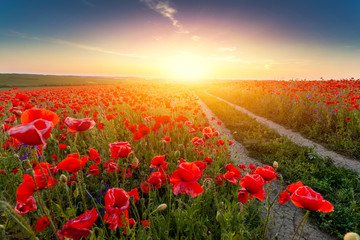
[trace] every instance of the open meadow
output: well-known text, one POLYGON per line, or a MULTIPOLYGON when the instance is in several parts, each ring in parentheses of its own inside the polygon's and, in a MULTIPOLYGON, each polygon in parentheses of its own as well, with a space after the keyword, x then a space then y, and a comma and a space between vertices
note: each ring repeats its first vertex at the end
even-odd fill
POLYGON ((70 0, 2 0, 0 7, 0 240, 232 240, 360 240, 360 0, 225 0, 70 0))
MULTIPOLYGON (((2 124, 0 166, 1 200, 0 205, 2 212, 0 234, 3 239, 82 239, 264 239, 276 237, 276 233, 290 227, 287 223, 276 222, 275 213, 288 206, 308 210, 295 212, 299 218, 289 236, 299 238, 306 223, 315 225, 331 239, 342 238, 345 233, 359 231, 360 182, 358 174, 349 169, 335 167, 331 159, 323 157, 310 148, 299 146, 230 106, 208 95, 207 91, 221 94, 219 83, 199 85, 136 82, 129 80, 113 85, 77 86, 51 88, 13 89, 0 92, 0 117, 2 124), (237 154, 233 149, 234 141, 244 145, 255 162, 249 164, 231 157, 237 154), (198 102, 203 101, 218 117, 208 117, 198 102), (219 128, 225 125, 233 134, 235 140, 231 141, 219 128)), ((245 88, 251 98, 266 99, 267 95, 257 89, 245 88)), ((261 82, 235 82, 223 84, 224 89, 228 84, 267 85, 261 82)), ((344 124, 343 118, 332 119, 335 130, 344 124)), ((245 99, 244 94, 231 95, 233 99, 245 99)), ((281 100, 277 100, 274 109, 279 108, 281 100)), ((270 100, 265 100, 270 111, 270 100)), ((297 82, 279 82, 284 85, 297 82)), ((317 117, 318 111, 309 111, 317 117)), ((277 117, 281 114, 288 115, 279 111, 277 117)))

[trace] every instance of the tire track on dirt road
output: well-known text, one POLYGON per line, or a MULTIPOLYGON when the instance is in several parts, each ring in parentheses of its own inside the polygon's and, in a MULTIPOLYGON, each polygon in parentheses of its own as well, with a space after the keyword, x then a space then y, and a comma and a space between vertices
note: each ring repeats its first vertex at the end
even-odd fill
MULTIPOLYGON (((293 205, 294 204, 290 201, 285 204, 286 205, 274 204, 272 215, 273 213, 272 219, 268 226, 267 239, 290 240, 298 224, 301 220, 305 212, 301 209, 293 205)), ((265 166, 261 162, 248 156, 246 148, 234 139, 230 131, 224 124, 220 125, 216 125, 211 119, 213 117, 220 120, 199 97, 198 102, 206 116, 210 124, 222 134, 227 136, 229 140, 234 143, 229 147, 231 152, 230 156, 236 165, 239 164, 253 164, 256 166, 265 166)), ((337 239, 323 232, 317 227, 308 222, 307 222, 303 231, 302 240, 330 240, 337 239)), ((272 200, 279 193, 280 187, 279 181, 273 180, 272 200)), ((262 208, 262 214, 265 218, 266 213, 264 208, 262 208)))
POLYGON ((258 122, 263 125, 274 130, 282 136, 285 136, 296 144, 302 146, 310 147, 310 148, 314 147, 314 151, 324 157, 328 157, 333 160, 335 166, 339 167, 343 167, 355 171, 360 176, 360 162, 354 159, 344 156, 333 151, 327 149, 321 145, 310 140, 302 136, 298 133, 292 131, 288 129, 265 118, 258 116, 254 114, 248 110, 240 106, 234 104, 226 100, 211 94, 205 91, 206 94, 226 103, 232 106, 237 110, 248 115, 253 118, 258 122))

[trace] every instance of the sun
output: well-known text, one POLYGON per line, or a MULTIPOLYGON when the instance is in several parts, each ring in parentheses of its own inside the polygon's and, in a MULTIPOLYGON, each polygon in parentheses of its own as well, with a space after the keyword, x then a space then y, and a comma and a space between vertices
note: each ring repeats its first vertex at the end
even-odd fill
POLYGON ((166 70, 169 77, 176 81, 187 82, 198 81, 206 77, 207 66, 204 60, 198 57, 191 56, 188 56, 184 57, 179 57, 168 59, 165 63, 166 70))

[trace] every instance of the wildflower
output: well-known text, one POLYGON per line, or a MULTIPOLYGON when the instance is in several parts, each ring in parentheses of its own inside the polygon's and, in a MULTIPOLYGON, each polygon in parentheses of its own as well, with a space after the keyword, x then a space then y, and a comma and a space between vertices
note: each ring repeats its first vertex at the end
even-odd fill
POLYGON ((37 210, 37 207, 36 202, 34 197, 31 196, 27 198, 24 203, 17 203, 17 204, 14 209, 17 214, 22 215, 26 214, 31 211, 33 210, 37 210))
POLYGON ((48 110, 35 108, 31 108, 23 112, 21 116, 21 123, 24 124, 33 122, 34 120, 41 119, 52 122, 53 126, 56 126, 60 120, 57 114, 53 112, 48 110))
POLYGON ((81 132, 85 131, 94 127, 96 123, 91 118, 77 119, 69 117, 67 117, 64 122, 68 127, 68 131, 71 132, 81 132))
POLYGON ((50 223, 49 219, 45 216, 41 218, 37 221, 37 222, 35 226, 35 227, 38 232, 42 232, 46 227, 50 225, 50 223))
POLYGON ((288 201, 290 200, 290 195, 285 189, 280 195, 278 201, 279 203, 283 205, 284 204, 288 201))
POLYGON ((45 120, 41 119, 37 119, 29 123, 18 125, 8 130, 7 133, 12 137, 27 145, 39 145, 46 144, 46 139, 50 137, 51 131, 53 127, 53 126, 52 122, 45 120))
POLYGON ((114 158, 118 159, 119 157, 121 158, 125 158, 129 156, 132 153, 131 146, 128 142, 115 142, 111 144, 109 144, 109 150, 111 154, 110 158, 114 158))
POLYGON ((237 197, 239 202, 243 204, 245 204, 247 202, 248 196, 248 191, 246 189, 242 188, 240 189, 239 189, 237 197))
POLYGON ((89 236, 90 234, 90 230, 97 219, 98 218, 98 214, 95 207, 90 210, 89 210, 77 217, 66 222, 61 231, 59 230, 58 229, 57 235, 61 237, 63 239, 64 237, 68 238, 72 238, 74 240, 79 240, 84 237, 85 238, 89 236))
POLYGON ((100 155, 99 155, 98 151, 92 148, 90 148, 89 153, 89 159, 95 162, 96 165, 98 165, 101 161, 100 155))
POLYGON ((56 166, 56 169, 60 170, 64 170, 73 174, 76 175, 76 172, 83 168, 88 160, 88 157, 85 156, 83 157, 79 160, 79 155, 76 153, 72 154, 70 154, 56 166))
POLYGON ((253 196, 262 201, 265 199, 265 191, 263 187, 264 183, 265 185, 265 180, 258 174, 247 174, 245 177, 240 180, 240 185, 244 188, 251 194, 250 198, 250 200, 253 196))
POLYGON ((130 225, 129 224, 129 218, 128 209, 130 204, 129 200, 129 196, 127 192, 125 190, 117 188, 112 188, 107 191, 107 192, 105 196, 105 210, 106 212, 104 218, 104 222, 110 223, 109 229, 114 230, 118 227, 122 227, 130 225))
POLYGON ((260 167, 256 168, 255 174, 260 174, 258 175, 262 176, 265 181, 270 181, 274 179, 277 179, 277 176, 274 169, 270 166, 266 166, 264 167, 260 167))
POLYGON ((95 176, 99 174, 100 172, 97 165, 91 165, 89 169, 88 173, 95 176))
POLYGON ((298 182, 288 186, 287 189, 288 191, 292 192, 291 199, 295 206, 309 210, 314 211, 329 212, 333 211, 334 208, 332 204, 324 199, 321 195, 321 194, 316 192, 309 187, 302 184, 302 182, 298 182))
POLYGON ((193 163, 189 163, 186 162, 182 163, 178 166, 178 170, 174 171, 170 179, 170 183, 173 184, 173 191, 175 195, 182 193, 190 195, 191 197, 195 197, 204 192, 204 190, 197 181, 200 179, 201 175, 200 169, 193 163))

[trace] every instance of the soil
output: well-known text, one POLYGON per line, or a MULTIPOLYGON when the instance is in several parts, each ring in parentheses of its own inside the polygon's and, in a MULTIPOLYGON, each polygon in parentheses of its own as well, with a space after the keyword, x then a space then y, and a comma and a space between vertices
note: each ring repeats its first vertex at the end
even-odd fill
MULTIPOLYGON (((289 201, 283 205, 276 203, 272 212, 271 220, 269 224, 269 228, 267 232, 267 239, 290 240, 294 233, 298 224, 306 212, 304 210, 297 207, 290 201, 289 201)), ((247 165, 252 164, 256 166, 264 166, 261 162, 248 156, 247 149, 234 139, 230 131, 224 124, 218 126, 215 121, 211 121, 212 116, 218 119, 207 106, 206 104, 199 100, 199 103, 212 126, 218 130, 220 134, 228 136, 226 138, 234 143, 229 147, 231 152, 230 156, 236 165, 241 164, 247 165)), ((320 231, 319 228, 313 225, 308 220, 303 231, 302 240, 331 240, 336 238, 320 231)), ((278 180, 273 180, 271 199, 273 199, 278 195, 280 188, 280 184, 278 180)), ((262 208, 262 216, 266 218, 265 201, 264 202, 264 208, 262 208)))
POLYGON ((240 106, 233 104, 228 101, 216 96, 206 92, 207 94, 216 98, 232 106, 237 110, 248 115, 253 118, 258 122, 262 124, 267 127, 272 129, 279 133, 281 136, 285 136, 296 144, 302 146, 310 147, 314 149, 315 152, 324 157, 327 157, 333 160, 333 163, 338 167, 342 167, 350 169, 356 172, 360 175, 360 163, 358 160, 347 157, 330 150, 326 149, 325 147, 306 138, 297 133, 285 128, 282 126, 271 121, 267 119, 256 115, 244 108, 240 106))

